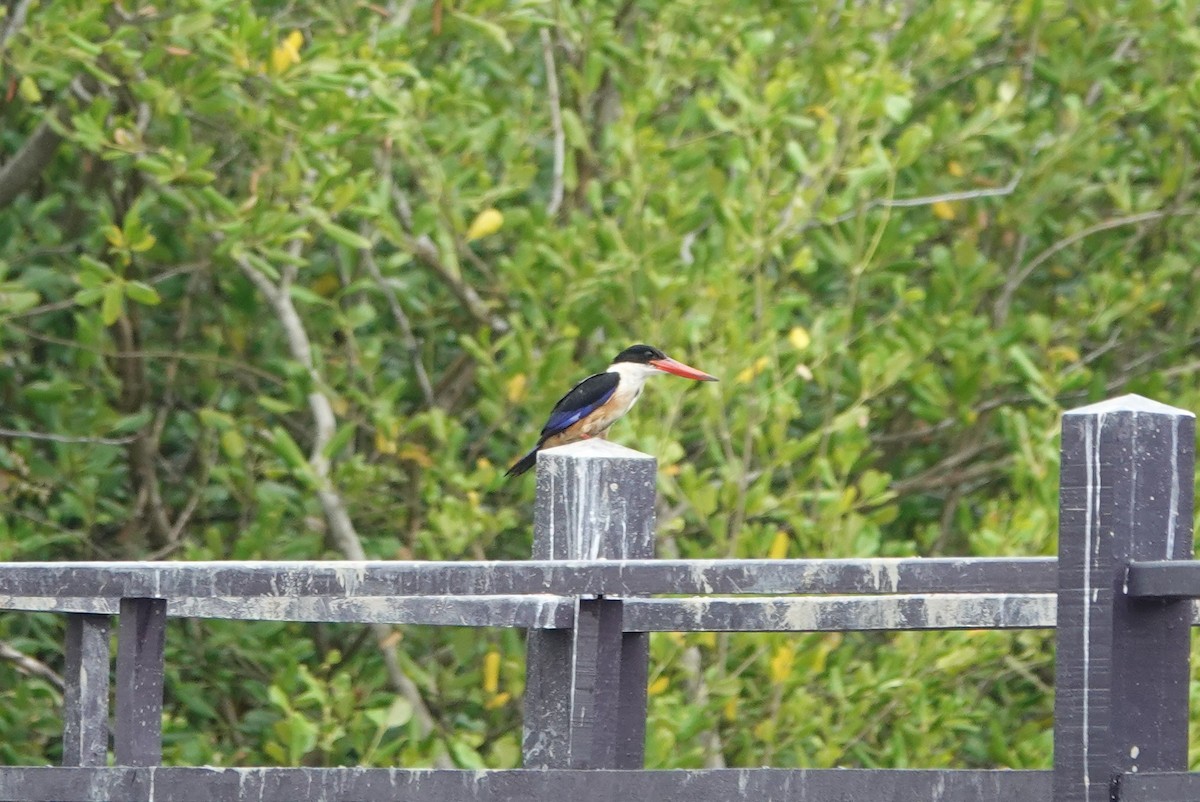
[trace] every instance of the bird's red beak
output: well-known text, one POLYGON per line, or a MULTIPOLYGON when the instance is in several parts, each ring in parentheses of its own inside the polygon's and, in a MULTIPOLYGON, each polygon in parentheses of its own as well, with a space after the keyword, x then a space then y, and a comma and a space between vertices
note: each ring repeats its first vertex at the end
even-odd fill
POLYGON ((650 360, 649 364, 662 371, 686 378, 699 381, 719 381, 716 377, 677 361, 668 357, 661 359, 650 360))

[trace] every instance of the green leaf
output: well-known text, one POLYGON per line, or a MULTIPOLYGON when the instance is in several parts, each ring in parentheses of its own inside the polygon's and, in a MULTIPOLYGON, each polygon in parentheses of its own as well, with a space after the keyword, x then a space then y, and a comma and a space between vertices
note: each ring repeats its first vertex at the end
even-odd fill
POLYGON ((270 412, 281 415, 288 414, 296 410, 294 406, 286 402, 263 395, 257 396, 257 403, 263 408, 270 412))
POLYGON ((357 233, 326 219, 318 219, 318 223, 324 232, 337 242, 356 249, 371 249, 371 241, 357 233))
POLYGON ((474 28, 487 36, 499 46, 505 54, 511 54, 514 48, 505 31, 502 27, 488 20, 456 10, 450 12, 454 18, 468 26, 474 28))
POLYGON ((140 431, 152 420, 154 414, 151 410, 147 409, 134 414, 123 416, 111 427, 110 432, 117 435, 134 433, 140 431))
POLYGON ((299 474, 307 478, 311 478, 311 468, 305 456, 299 446, 284 428, 279 425, 271 428, 272 444, 276 452, 283 458, 286 464, 299 474))
POLYGON ((139 281, 128 281, 125 286, 125 292, 128 297, 138 303, 150 306, 156 305, 160 303, 161 299, 157 291, 151 286, 139 281))
POLYGON ((37 292, 15 290, 11 292, 0 287, 0 312, 6 312, 11 314, 23 312, 37 305, 40 301, 40 297, 37 292))
POLYGON ((101 308, 101 318, 104 325, 111 326, 120 318, 124 310, 124 287, 122 281, 118 280, 105 285, 103 289, 103 296, 101 308))
POLYGON ((452 738, 448 744, 453 760, 460 768, 469 769, 481 769, 486 768, 486 763, 478 751, 457 738, 452 738))
POLYGON ((230 428, 222 432, 220 436, 220 443, 222 450, 229 459, 233 460, 240 460, 245 454, 247 449, 245 440, 237 429, 230 428))
POLYGON ((347 423, 338 428, 334 435, 322 450, 324 455, 328 458, 332 458, 346 446, 350 442, 354 435, 357 426, 353 423, 347 423))

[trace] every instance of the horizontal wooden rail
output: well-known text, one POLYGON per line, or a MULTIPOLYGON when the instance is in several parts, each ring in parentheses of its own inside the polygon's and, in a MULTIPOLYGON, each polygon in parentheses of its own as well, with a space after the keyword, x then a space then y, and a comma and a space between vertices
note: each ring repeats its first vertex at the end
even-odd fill
POLYGON ((891 559, 737 560, 552 560, 449 562, 370 561, 1 563, 0 596, 125 598, 288 597, 478 596, 603 594, 611 596, 741 594, 1047 593, 1056 591, 1056 562, 1054 558, 905 558, 891 559))
MULTIPOLYGON (((1055 624, 1055 596, 1051 594, 900 594, 872 596, 836 596, 637 598, 625 599, 622 627, 625 632, 693 631, 766 632, 1052 628, 1055 624)), ((169 617, 345 623, 381 623, 444 626, 509 627, 528 629, 568 629, 574 626, 574 598, 558 596, 505 596, 497 597, 384 597, 332 598, 246 597, 172 598, 166 603, 169 617)), ((117 614, 120 600, 98 598, 0 597, 0 610, 117 614)))
POLYGON ((193 802, 198 799, 251 800, 258 802, 293 802, 301 799, 352 802, 450 802, 496 802, 521 799, 569 799, 573 802, 624 800, 654 800, 664 802, 726 802, 737 799, 762 801, 804 799, 921 800, 925 802, 1051 802, 1051 773, 1047 771, 969 770, 742 769, 668 770, 550 770, 438 771, 347 768, 83 768, 17 767, 0 769, 0 799, 52 799, 64 802, 101 802, 117 798, 125 802, 193 802))
POLYGON ((1200 798, 1200 773, 1178 772, 1125 773, 1118 782, 1118 799, 1122 802, 1194 802, 1200 798))
POLYGON ((1192 560, 1163 560, 1161 561, 1134 561, 1127 566, 1125 588, 1127 596, 1138 598, 1200 598, 1200 561, 1192 560))

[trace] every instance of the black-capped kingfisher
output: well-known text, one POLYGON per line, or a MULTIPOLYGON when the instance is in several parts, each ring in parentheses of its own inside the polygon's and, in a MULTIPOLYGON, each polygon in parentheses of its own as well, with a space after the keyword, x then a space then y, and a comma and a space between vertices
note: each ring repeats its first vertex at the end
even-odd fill
POLYGON ((649 345, 640 344, 624 349, 614 360, 605 372, 591 375, 577 384, 557 402, 541 432, 537 445, 520 459, 507 471, 506 476, 519 476, 535 465, 539 450, 595 437, 604 438, 612 425, 630 410, 639 397, 647 378, 658 373, 668 373, 698 381, 718 381, 715 377, 668 357, 660 350, 649 345))

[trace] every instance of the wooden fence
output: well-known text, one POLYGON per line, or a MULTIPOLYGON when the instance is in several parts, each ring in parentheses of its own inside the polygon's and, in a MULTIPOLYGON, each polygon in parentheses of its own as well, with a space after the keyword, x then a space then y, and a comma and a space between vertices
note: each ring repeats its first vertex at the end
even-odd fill
POLYGON ((1166 802, 1200 799, 1200 774, 1187 773, 1189 642, 1200 590, 1200 564, 1191 559, 1195 428, 1193 415, 1134 395, 1068 412, 1063 418, 1059 557, 1049 558, 818 560, 653 560, 656 463, 652 458, 606 442, 590 441, 543 452, 538 463, 534 560, 505 562, 0 563, 0 609, 66 614, 63 767, 0 767, 0 800, 257 800, 264 802, 315 800, 438 802, 445 800, 804 800, 1166 802), (1040 628, 1057 626, 1054 769, 1046 771, 774 769, 643 770, 649 633, 656 631, 815 631, 1040 628), (490 771, 341 768, 193 768, 160 766, 165 624, 172 617, 517 627, 529 630, 523 769, 490 771), (114 717, 109 725, 111 616, 117 627, 114 717))

